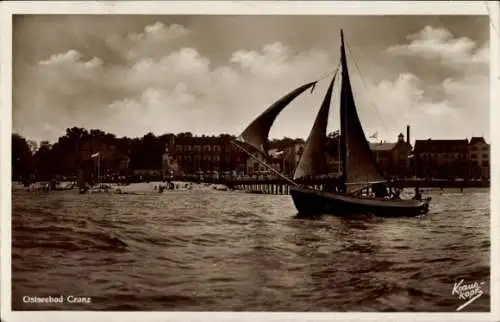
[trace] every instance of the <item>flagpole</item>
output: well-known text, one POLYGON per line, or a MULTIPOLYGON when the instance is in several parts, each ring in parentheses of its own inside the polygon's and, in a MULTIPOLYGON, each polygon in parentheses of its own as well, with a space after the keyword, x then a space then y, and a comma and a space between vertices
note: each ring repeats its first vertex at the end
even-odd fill
POLYGON ((97 160, 97 183, 99 183, 100 171, 100 155, 98 155, 97 160))

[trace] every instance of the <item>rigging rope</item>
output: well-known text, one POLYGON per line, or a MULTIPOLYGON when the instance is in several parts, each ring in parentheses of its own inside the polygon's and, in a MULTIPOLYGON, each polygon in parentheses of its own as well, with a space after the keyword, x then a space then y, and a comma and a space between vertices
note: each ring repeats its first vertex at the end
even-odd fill
POLYGON ((329 72, 328 72, 323 76, 316 81, 317 82, 319 82, 323 80, 328 77, 337 73, 340 67, 341 63, 340 59, 339 61, 336 68, 333 70, 329 72))
MULTIPOLYGON (((370 94, 370 90, 369 90, 361 71, 356 61, 348 43, 346 41, 346 46, 354 63, 356 68, 367 91, 370 94)), ((378 109, 376 104, 371 95, 369 95, 368 95, 374 107, 378 117, 380 121, 381 122, 385 132, 385 135, 388 136, 388 132, 386 127, 381 117, 378 109)))
POLYGON ((239 148, 247 154, 247 155, 255 160, 265 167, 269 170, 275 173, 275 174, 291 184, 298 187, 298 183, 291 179, 272 167, 272 166, 268 164, 264 161, 260 159, 256 156, 246 149, 244 147, 234 140, 230 142, 239 148))

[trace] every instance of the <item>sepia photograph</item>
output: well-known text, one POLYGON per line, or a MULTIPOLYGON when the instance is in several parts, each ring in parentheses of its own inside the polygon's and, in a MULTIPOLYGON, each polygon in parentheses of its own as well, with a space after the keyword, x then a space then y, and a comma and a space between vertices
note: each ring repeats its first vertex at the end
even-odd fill
POLYGON ((10 106, 2 105, 2 115, 7 115, 2 161, 2 243, 2 309, 12 313, 35 310, 42 320, 46 311, 134 311, 163 313, 163 320, 174 320, 174 312, 400 312, 456 313, 481 313, 476 320, 490 319, 499 280, 494 280, 492 237, 495 182, 493 112, 498 73, 498 1, 462 2, 463 13, 377 13, 357 12, 326 1, 313 5, 297 2, 303 12, 284 2, 248 1, 247 6, 214 1, 214 8, 205 13, 193 2, 194 10, 167 9, 136 12, 128 6, 100 5, 101 11, 58 9, 35 12, 11 12, 11 61, 2 60, 2 69, 8 68, 10 106))

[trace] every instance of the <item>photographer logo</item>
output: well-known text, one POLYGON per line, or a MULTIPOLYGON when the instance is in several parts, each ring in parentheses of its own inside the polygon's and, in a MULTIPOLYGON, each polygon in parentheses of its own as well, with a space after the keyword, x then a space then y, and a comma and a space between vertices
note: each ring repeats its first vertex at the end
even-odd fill
POLYGON ((468 282, 463 279, 462 278, 459 282, 455 282, 451 291, 451 295, 457 296, 459 300, 466 301, 455 310, 460 311, 466 307, 471 304, 479 298, 485 293, 482 288, 485 283, 484 281, 480 282, 474 281, 476 282, 468 282))

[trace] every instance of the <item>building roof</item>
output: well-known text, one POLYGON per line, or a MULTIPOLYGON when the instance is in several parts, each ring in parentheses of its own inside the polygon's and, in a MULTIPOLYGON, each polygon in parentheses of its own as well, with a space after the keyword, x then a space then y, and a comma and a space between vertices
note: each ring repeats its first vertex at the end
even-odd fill
POLYGON ((396 145, 396 143, 389 143, 384 142, 380 143, 369 143, 371 151, 388 151, 393 150, 396 145))
POLYGON ((474 145, 479 143, 483 144, 487 144, 486 143, 483 137, 472 137, 470 141, 470 145, 474 145))

